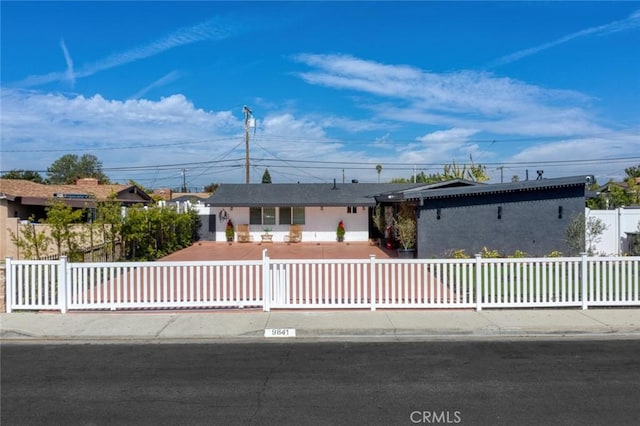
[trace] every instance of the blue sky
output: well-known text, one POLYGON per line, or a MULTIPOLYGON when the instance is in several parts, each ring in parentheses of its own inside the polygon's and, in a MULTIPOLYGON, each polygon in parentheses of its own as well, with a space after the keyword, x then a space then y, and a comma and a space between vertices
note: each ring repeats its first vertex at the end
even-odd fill
POLYGON ((68 153, 97 155, 111 180, 124 183, 131 179, 151 188, 182 186, 183 176, 193 190, 210 183, 241 183, 245 181, 245 134, 243 106, 250 106, 257 126, 250 131, 251 183, 258 183, 267 167, 274 182, 386 181, 418 172, 435 173, 451 162, 485 164, 493 182, 536 176, 536 170, 544 170, 545 178, 594 173, 600 183, 623 177, 625 167, 640 165, 640 2, 81 2, 1 2, 1 170, 23 169, 45 171, 54 160, 68 153), (375 170, 377 163, 383 167, 380 177, 375 170))

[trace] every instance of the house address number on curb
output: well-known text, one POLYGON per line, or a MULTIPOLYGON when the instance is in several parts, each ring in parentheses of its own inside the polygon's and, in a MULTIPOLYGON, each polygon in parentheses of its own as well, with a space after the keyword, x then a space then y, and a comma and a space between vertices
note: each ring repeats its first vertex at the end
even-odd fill
POLYGON ((278 329, 265 329, 265 332, 264 337, 296 337, 296 329, 280 328, 276 328, 278 329))

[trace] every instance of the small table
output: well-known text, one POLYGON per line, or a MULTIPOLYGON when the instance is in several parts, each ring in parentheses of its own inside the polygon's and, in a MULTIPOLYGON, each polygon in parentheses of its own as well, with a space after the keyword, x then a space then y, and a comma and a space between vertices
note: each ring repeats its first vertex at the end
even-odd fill
POLYGON ((271 234, 261 234, 261 241, 265 243, 272 243, 273 235, 271 234))

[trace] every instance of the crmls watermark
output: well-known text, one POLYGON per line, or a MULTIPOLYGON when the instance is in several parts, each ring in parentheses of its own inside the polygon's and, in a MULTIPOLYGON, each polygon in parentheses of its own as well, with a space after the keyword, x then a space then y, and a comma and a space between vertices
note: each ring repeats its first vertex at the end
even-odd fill
POLYGON ((458 424, 462 422, 461 411, 411 411, 410 418, 411 422, 415 424, 458 424))

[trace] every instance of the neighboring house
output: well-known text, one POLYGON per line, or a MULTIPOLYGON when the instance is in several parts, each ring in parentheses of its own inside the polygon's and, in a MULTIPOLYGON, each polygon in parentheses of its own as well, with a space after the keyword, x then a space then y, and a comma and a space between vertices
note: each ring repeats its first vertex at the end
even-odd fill
POLYGON ((201 222, 201 226, 199 229, 199 240, 206 241, 215 241, 215 231, 216 227, 214 222, 215 218, 211 208, 205 204, 205 200, 212 195, 210 193, 187 193, 170 199, 166 201, 160 201, 163 203, 176 206, 177 211, 181 213, 187 211, 187 209, 195 209, 198 213, 201 222))
POLYGON ((74 208, 95 208, 97 202, 106 200, 113 196, 124 207, 136 204, 147 204, 152 201, 151 197, 134 185, 102 185, 95 179, 79 179, 75 185, 47 185, 25 180, 0 179, 0 259, 10 256, 16 256, 16 248, 11 240, 9 230, 17 234, 19 223, 33 216, 36 221, 46 218, 46 208, 52 200, 61 201, 74 208))
POLYGON ((613 209, 624 206, 620 204, 620 200, 617 204, 615 200, 610 200, 611 196, 610 194, 616 190, 627 195, 631 205, 638 205, 640 187, 640 177, 635 178, 629 178, 624 181, 620 182, 611 181, 599 187, 595 192, 594 198, 599 196, 604 199, 604 205, 599 206, 604 209, 613 209))
POLYGON ((378 201, 395 202, 407 201, 415 204, 417 211, 417 254, 419 258, 450 257, 455 250, 464 250, 467 255, 478 253, 485 247, 490 250, 497 250, 504 255, 512 255, 517 249, 531 256, 542 256, 557 250, 567 255, 566 230, 573 217, 585 213, 585 176, 578 176, 507 183, 447 188, 421 187, 378 196, 378 201))
POLYGON ((368 241, 375 232, 372 222, 372 210, 376 204, 375 195, 422 186, 417 184, 330 183, 324 184, 223 184, 203 203, 210 209, 209 218, 202 221, 203 227, 202 232, 211 232, 216 241, 225 241, 225 229, 227 221, 231 220, 235 227, 240 224, 248 224, 253 241, 260 242, 262 234, 268 229, 273 236, 273 242, 283 242, 292 224, 303 226, 302 242, 336 242, 336 230, 339 222, 343 221, 346 231, 345 242, 368 241))

